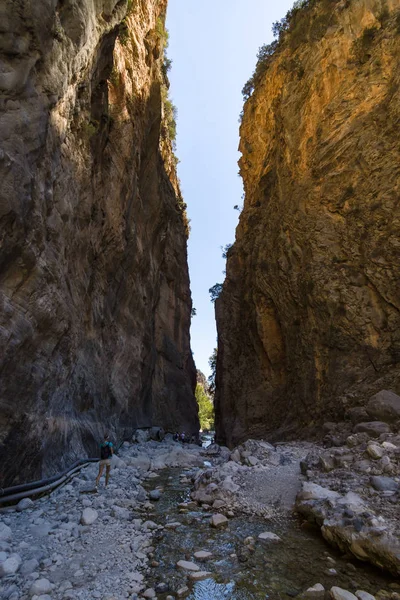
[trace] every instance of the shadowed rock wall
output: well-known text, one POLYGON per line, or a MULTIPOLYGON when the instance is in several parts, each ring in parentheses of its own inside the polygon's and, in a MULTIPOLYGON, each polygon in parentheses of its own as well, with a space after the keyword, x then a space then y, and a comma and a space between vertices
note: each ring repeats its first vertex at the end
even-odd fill
POLYGON ((350 2, 321 0, 297 13, 274 55, 268 60, 245 107, 241 129, 240 168, 245 188, 245 204, 236 233, 236 242, 228 253, 226 281, 216 307, 218 330, 218 353, 216 410, 217 438, 231 445, 250 437, 278 438, 312 434, 320 422, 342 418, 346 407, 366 401, 370 395, 384 388, 400 392, 400 211, 399 204, 400 148, 397 135, 400 121, 400 1, 354 0, 350 2))
POLYGON ((96 443, 106 427, 119 439, 137 427, 156 425, 173 430, 198 431, 198 422, 194 391, 196 379, 189 334, 191 303, 186 253, 187 225, 163 112, 161 86, 167 83, 162 76, 163 44, 162 22, 166 11, 166 0, 86 0, 0 1, 0 49, 4 66, 0 75, 0 182, 0 457, 2 486, 52 473, 81 456, 97 454, 96 443))

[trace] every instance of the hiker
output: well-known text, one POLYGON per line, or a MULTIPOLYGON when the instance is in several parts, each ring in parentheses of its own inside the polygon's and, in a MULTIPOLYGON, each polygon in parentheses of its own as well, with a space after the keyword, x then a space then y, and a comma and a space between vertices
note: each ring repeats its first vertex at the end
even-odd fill
POLYGON ((173 437, 173 440, 177 442, 178 440, 179 442, 180 437, 178 432, 176 432, 173 437))
POLYGON ((106 468, 106 472, 105 487, 107 487, 109 479, 111 466, 111 459, 114 452, 112 442, 109 441, 109 434, 105 432, 104 436, 104 440, 100 446, 100 453, 99 470, 98 475, 96 479, 96 489, 99 485, 100 479, 102 475, 104 470, 104 465, 106 468))

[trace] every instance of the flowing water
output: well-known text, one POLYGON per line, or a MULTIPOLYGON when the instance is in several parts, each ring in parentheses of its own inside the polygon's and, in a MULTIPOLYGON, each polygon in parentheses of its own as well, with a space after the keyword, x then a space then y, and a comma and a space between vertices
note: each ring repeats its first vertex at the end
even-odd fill
MULTIPOLYGON (((388 589, 389 584, 395 585, 394 580, 375 569, 348 557, 344 557, 326 544, 317 530, 303 527, 296 517, 289 515, 273 521, 267 521, 246 516, 238 516, 231 519, 227 528, 216 530, 210 527, 210 514, 201 509, 183 512, 178 508, 178 504, 190 500, 190 484, 181 482, 182 470, 169 469, 145 487, 149 488, 159 487, 164 490, 160 500, 154 505, 154 514, 149 518, 161 524, 181 522, 180 526, 175 530, 166 529, 155 538, 155 561, 160 564, 153 569, 151 581, 153 585, 162 582, 168 583, 171 593, 188 584, 187 600, 236 600, 267 599, 274 600, 292 598, 319 582, 328 590, 334 585, 353 591, 360 589, 374 594, 381 589, 388 589), (212 573, 209 578, 192 584, 188 582, 187 573, 175 568, 178 560, 190 560, 199 565, 201 569, 212 573), (257 541, 258 534, 268 530, 280 536, 283 541, 276 543, 257 541), (212 557, 204 563, 197 562, 193 553, 201 550, 212 552, 212 557), (250 535, 256 539, 253 547, 245 545, 245 541, 250 535), (335 569, 337 574, 330 573, 328 569, 335 569)), ((157 598, 164 599, 168 594, 158 594, 157 598)))

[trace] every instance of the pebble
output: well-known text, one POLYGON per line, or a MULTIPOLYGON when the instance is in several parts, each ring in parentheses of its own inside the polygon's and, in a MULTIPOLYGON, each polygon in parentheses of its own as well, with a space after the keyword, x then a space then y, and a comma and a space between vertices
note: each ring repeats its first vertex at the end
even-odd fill
POLYGON ((4 523, 0 523, 0 541, 2 542, 6 542, 11 540, 12 536, 12 531, 10 527, 4 523))
POLYGON ((356 597, 360 600, 375 600, 375 597, 369 593, 365 591, 359 590, 358 589, 355 593, 356 597))
POLYGON ((207 551, 199 551, 194 553, 194 556, 197 560, 204 561, 212 557, 212 553, 207 551))
POLYGON ((209 578, 212 574, 211 572, 205 571, 197 571, 199 572, 194 572, 190 573, 189 578, 194 581, 200 581, 209 578))

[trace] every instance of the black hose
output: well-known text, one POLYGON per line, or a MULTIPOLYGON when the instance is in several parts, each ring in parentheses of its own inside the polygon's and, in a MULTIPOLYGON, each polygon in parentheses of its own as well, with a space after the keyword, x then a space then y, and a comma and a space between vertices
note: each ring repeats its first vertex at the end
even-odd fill
POLYGON ((81 459, 77 461, 72 465, 65 469, 61 472, 53 476, 48 478, 14 486, 0 489, 0 499, 4 496, 21 492, 34 489, 34 488, 39 487, 50 484, 59 479, 73 469, 82 464, 92 462, 96 462, 100 459, 96 458, 90 458, 85 459, 81 459))
MULTIPOLYGON (((80 467, 87 464, 100 461, 100 458, 87 458, 78 460, 72 465, 61 472, 51 477, 40 480, 6 488, 0 488, 0 504, 1 504, 48 491, 61 484, 80 467)), ((123 440, 118 444, 116 444, 116 449, 115 453, 117 454, 123 443, 123 440)))

